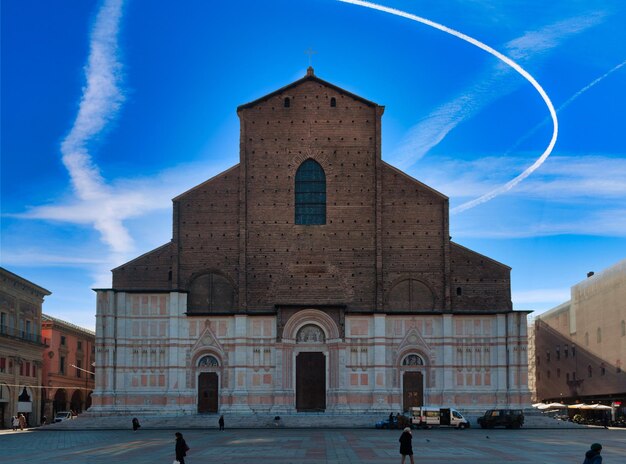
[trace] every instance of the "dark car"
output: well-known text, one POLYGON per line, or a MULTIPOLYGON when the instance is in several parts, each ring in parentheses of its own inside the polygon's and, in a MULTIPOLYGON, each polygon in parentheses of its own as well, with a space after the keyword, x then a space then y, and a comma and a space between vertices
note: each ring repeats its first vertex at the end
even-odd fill
POLYGON ((483 428, 492 428, 498 426, 503 426, 507 428, 520 428, 524 422, 524 416, 522 410, 518 409, 493 409, 491 410, 487 410, 483 416, 478 419, 478 424, 483 428))
POLYGON ((409 417, 405 414, 398 416, 393 416, 391 421, 388 419, 381 420, 376 422, 375 428, 380 429, 402 429, 406 427, 412 427, 412 425, 409 417))

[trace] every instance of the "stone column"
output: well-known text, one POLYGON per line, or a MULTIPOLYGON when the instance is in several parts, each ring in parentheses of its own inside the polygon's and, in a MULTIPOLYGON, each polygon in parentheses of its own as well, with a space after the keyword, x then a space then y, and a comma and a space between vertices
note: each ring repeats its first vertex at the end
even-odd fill
POLYGON ((441 322, 441 334, 443 342, 442 352, 443 356, 440 357, 437 371, 439 371, 438 379, 440 382, 440 391, 443 404, 454 404, 455 388, 454 370, 448 366, 455 364, 455 353, 457 346, 456 339, 454 335, 454 329, 453 316, 450 314, 443 314, 441 322))
POLYGON ((508 328, 508 319, 506 314, 498 314, 496 317, 496 325, 495 329, 496 335, 496 339, 498 344, 496 348, 496 365, 499 366, 491 379, 495 381, 496 397, 497 405, 502 407, 506 406, 508 396, 509 380, 507 375, 509 359, 507 351, 509 342, 507 334, 508 328))
POLYGON ((371 409, 374 411, 386 411, 390 408, 388 404, 389 398, 389 394, 392 386, 387 384, 388 380, 385 372, 391 367, 387 365, 386 352, 387 354, 386 339, 386 314, 375 314, 373 318, 373 336, 372 340, 373 358, 373 392, 371 409))
POLYGON ((233 360, 232 366, 233 378, 232 399, 231 410, 238 412, 252 412, 248 404, 248 388, 247 369, 248 347, 246 346, 247 338, 247 327, 248 319, 246 315, 235 315, 235 325, 234 330, 235 332, 233 360))
POLYGON ((186 294, 177 292, 170 292, 169 297, 169 318, 168 337, 170 342, 168 347, 167 362, 170 367, 167 373, 168 407, 169 412, 188 413, 193 413, 197 412, 195 400, 196 391, 190 389, 187 383, 187 370, 192 368, 187 363, 186 348, 182 344, 188 341, 187 335, 184 331, 185 327, 182 323, 185 317, 186 307, 186 294))

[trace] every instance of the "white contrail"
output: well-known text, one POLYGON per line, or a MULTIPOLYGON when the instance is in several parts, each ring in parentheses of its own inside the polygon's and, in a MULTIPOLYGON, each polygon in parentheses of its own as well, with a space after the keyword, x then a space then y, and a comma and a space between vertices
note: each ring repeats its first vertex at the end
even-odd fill
POLYGON ((558 135, 558 121, 555 108, 547 94, 537 81, 525 70, 521 66, 511 59, 489 46, 467 35, 443 25, 427 19, 403 11, 369 2, 358 0, 339 0, 339 1, 381 11, 418 22, 442 31, 465 41, 483 50, 499 59, 512 68, 525 78, 537 91, 543 99, 549 110, 553 125, 553 131, 551 139, 548 145, 542 154, 532 165, 516 178, 500 188, 493 191, 494 196, 509 189, 527 177, 545 161, 552 151, 555 145, 558 135))
POLYGON ((90 51, 88 62, 85 68, 86 85, 83 91, 77 116, 70 131, 61 144, 62 160, 69 172, 73 186, 79 198, 83 200, 102 200, 104 206, 93 223, 104 239, 115 252, 127 251, 132 245, 132 239, 108 203, 111 193, 102 177, 98 168, 93 162, 88 149, 89 142, 102 131, 118 112, 124 98, 118 84, 121 78, 121 64, 117 59, 117 38, 122 11, 123 0, 105 0, 98 14, 91 34, 90 51))
MULTIPOLYGON (((451 214, 460 213, 490 200, 499 195, 508 191, 524 179, 538 167, 535 163, 515 178, 503 185, 475 199, 460 205, 450 210, 451 214)), ((581 95, 596 85, 617 70, 626 65, 626 61, 624 61, 594 80, 590 83, 579 90, 561 105, 558 107, 557 112, 562 111, 581 95)), ((505 154, 509 153, 516 147, 535 133, 546 121, 546 119, 532 129, 514 144, 513 148, 509 149, 505 154)))

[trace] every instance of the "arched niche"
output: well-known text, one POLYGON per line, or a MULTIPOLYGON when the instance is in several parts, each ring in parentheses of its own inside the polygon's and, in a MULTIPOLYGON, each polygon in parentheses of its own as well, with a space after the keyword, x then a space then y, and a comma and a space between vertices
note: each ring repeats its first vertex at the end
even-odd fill
POLYGON ((434 295, 430 287, 421 281, 411 278, 406 278, 395 283, 391 288, 388 295, 387 304, 389 310, 413 311, 426 310, 433 310, 435 300, 434 295))
POLYGON ((231 281, 226 277, 216 272, 204 272, 193 277, 189 285, 189 291, 187 305, 187 313, 229 312, 235 310, 235 288, 231 281))

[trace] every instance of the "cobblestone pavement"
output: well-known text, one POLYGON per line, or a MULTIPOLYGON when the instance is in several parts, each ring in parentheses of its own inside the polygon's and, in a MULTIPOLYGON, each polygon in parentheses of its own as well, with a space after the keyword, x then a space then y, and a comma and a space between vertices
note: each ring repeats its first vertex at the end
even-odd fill
MULTIPOLYGON (((276 464, 308 464, 399 463, 399 431, 364 429, 335 429, 321 430, 299 429, 238 429, 221 432, 214 430, 181 430, 191 449, 186 460, 187 464, 211 463, 276 464)), ((604 464, 626 463, 626 429, 542 430, 490 430, 472 429, 463 431, 442 429, 413 432, 413 444, 416 462, 465 464, 469 463, 492 464, 508 463, 559 464, 582 462, 585 452, 593 442, 603 443, 604 464)), ((174 431, 159 430, 63 431, 48 431, 43 430, 0 431, 0 462, 4 464, 15 463, 88 463, 98 464, 131 463, 171 464, 174 459, 174 431)))

